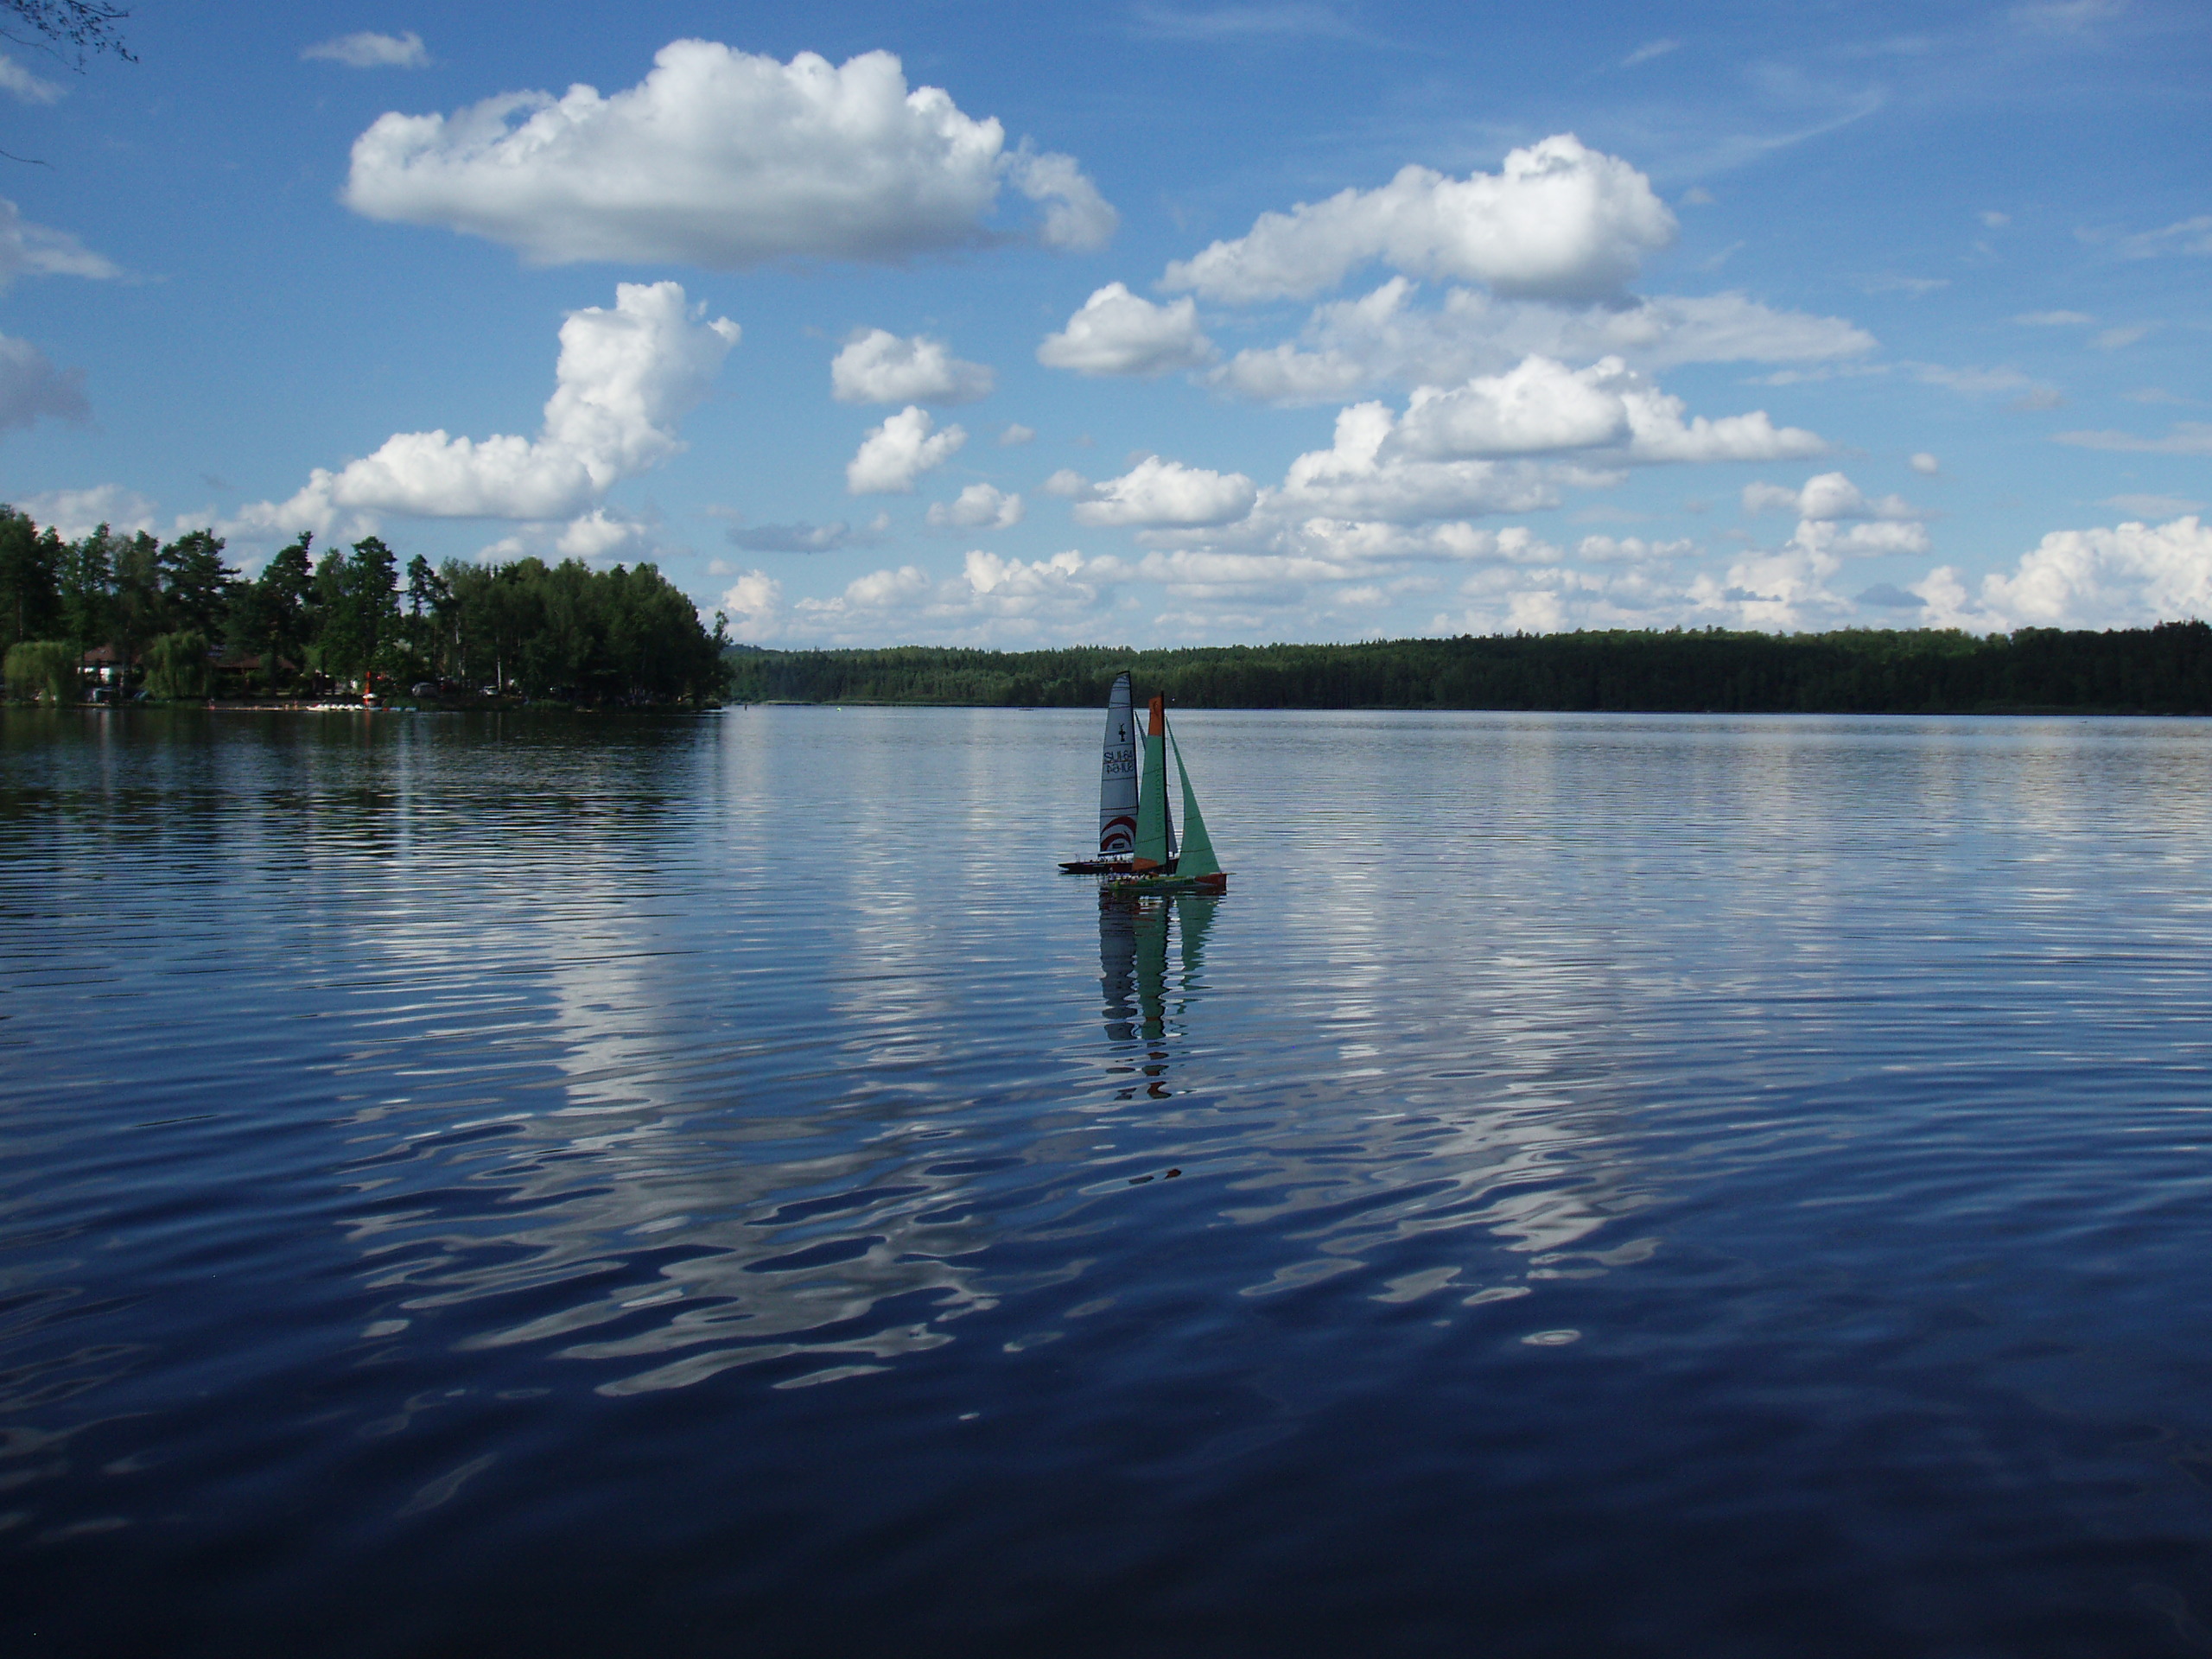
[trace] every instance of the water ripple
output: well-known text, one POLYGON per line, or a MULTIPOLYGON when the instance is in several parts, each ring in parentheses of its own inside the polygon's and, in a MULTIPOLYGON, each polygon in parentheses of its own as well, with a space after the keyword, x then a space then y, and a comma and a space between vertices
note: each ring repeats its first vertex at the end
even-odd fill
POLYGON ((2212 1216, 2212 741, 2196 723, 1188 715, 1183 736, 1235 876, 1230 897, 1122 908, 1048 871, 1081 840, 1095 760, 1088 715, 780 709, 665 722, 0 713, 0 1559, 40 1561, 35 1617, 67 1611, 111 1651, 326 1650, 387 1653, 526 1642, 537 1651, 690 1650, 693 1630, 746 1628, 760 1650, 1429 1651, 1447 1630, 1503 1651, 2153 1651, 2212 1618, 2202 1234, 2212 1216))

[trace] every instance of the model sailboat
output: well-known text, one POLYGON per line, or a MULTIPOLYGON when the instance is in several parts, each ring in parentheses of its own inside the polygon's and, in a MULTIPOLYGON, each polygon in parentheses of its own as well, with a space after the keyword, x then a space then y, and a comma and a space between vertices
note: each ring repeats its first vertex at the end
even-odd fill
POLYGON ((1166 720, 1163 697, 1151 698, 1140 770, 1128 673, 1118 675, 1110 691, 1102 762, 1098 856, 1060 863, 1064 872, 1104 875, 1103 892, 1122 897, 1152 893, 1218 893, 1225 891, 1227 878, 1213 849, 1183 758, 1166 720), (1179 849, 1167 785, 1167 760, 1172 750, 1181 787, 1185 832, 1179 849))
POLYGON ((1166 719, 1163 697, 1151 698, 1139 795, 1136 834, 1127 874, 1111 875, 1101 889, 1109 896, 1129 897, 1154 893, 1219 893, 1226 891, 1227 874, 1218 861, 1196 798, 1188 769, 1166 719), (1180 787, 1184 823, 1182 845, 1178 851, 1167 789, 1167 760, 1172 750, 1180 787))

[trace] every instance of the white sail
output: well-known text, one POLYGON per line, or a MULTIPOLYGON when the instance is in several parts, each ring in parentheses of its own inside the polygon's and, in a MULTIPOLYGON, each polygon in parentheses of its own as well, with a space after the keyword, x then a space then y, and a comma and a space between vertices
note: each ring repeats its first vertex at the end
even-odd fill
POLYGON ((1137 826, 1138 795, 1137 734, 1132 714, 1130 677, 1124 671, 1112 684, 1104 738, 1100 804, 1099 854, 1103 856, 1126 856, 1132 851, 1137 826))

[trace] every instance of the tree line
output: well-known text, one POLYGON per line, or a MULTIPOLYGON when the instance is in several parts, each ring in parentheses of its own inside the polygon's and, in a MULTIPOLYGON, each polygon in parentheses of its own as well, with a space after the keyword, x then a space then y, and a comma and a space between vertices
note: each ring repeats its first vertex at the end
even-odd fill
POLYGON ((2187 620, 2103 632, 2037 628, 1983 637, 1950 630, 1859 630, 1786 635, 1720 630, 1611 631, 1150 651, 1090 647, 1016 652, 931 647, 790 652, 739 647, 732 652, 733 695, 743 701, 854 702, 1063 707, 1103 706, 1115 675, 1130 670, 1141 690, 1191 708, 1408 709, 1600 712, 1828 713, 2005 713, 2051 711, 2212 715, 2212 626, 2187 620))
POLYGON ((283 696, 431 685, 442 699, 489 696, 632 703, 718 698, 724 684, 722 622, 710 634, 690 601, 648 563, 598 571, 574 559, 550 565, 533 556, 492 565, 451 560, 435 569, 419 553, 400 571, 396 553, 375 536, 315 554, 313 535, 302 532, 250 580, 224 563, 225 541, 204 529, 165 543, 143 531, 122 535, 104 525, 74 541, 0 505, 0 673, 11 696, 79 697, 88 660, 104 660, 121 691, 162 699, 200 699, 219 693, 283 696))

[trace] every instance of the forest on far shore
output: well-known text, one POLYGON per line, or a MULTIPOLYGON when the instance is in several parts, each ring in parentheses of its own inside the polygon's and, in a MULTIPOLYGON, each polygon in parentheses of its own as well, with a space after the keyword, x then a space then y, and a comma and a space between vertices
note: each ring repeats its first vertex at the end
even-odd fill
POLYGON ((397 554, 376 536, 315 555, 311 535, 302 533, 249 580, 223 561, 224 540, 202 529, 163 543, 149 533, 118 534, 105 525, 72 541, 0 505, 0 671, 9 698, 73 702, 94 696, 118 700, 285 699, 376 691, 448 702, 520 697, 594 704, 720 701, 725 636, 705 629, 691 601, 649 563, 596 571, 576 559, 550 565, 532 556, 495 564, 450 560, 435 569, 418 553, 400 573, 397 554))
POLYGON ((1141 698, 1160 693, 1185 708, 1476 709, 1576 712, 2212 714, 2212 626, 2196 620, 2101 632, 2031 629, 1986 637, 1945 630, 1847 630, 1810 635, 1719 631, 1623 631, 1144 651, 1096 647, 1010 652, 941 647, 824 651, 732 650, 732 695, 743 701, 1103 707, 1116 674, 1131 671, 1141 698))

